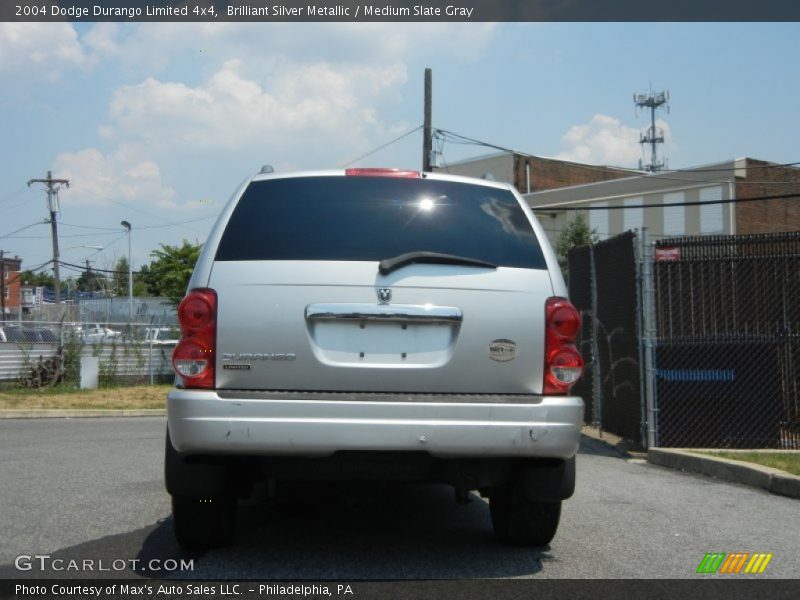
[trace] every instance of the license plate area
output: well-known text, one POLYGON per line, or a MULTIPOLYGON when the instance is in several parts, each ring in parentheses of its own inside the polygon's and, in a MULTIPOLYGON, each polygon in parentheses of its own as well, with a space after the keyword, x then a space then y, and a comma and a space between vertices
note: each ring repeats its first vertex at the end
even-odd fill
POLYGON ((318 321, 309 323, 309 333, 314 353, 321 362, 331 365, 357 367, 435 367, 446 363, 451 358, 458 330, 458 323, 434 322, 392 321, 384 322, 368 320, 337 320, 333 321, 318 321))

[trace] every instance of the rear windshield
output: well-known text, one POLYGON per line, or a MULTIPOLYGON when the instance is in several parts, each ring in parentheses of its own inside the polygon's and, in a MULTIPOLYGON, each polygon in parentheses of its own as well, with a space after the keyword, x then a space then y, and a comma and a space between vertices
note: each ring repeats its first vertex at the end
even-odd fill
POLYGON ((247 188, 230 218, 217 250, 216 261, 280 260, 378 261, 414 251, 438 252, 487 261, 499 266, 538 269, 546 269, 543 254, 531 225, 514 195, 510 191, 483 186, 433 180, 378 177, 332 177, 285 178, 253 182, 247 188))

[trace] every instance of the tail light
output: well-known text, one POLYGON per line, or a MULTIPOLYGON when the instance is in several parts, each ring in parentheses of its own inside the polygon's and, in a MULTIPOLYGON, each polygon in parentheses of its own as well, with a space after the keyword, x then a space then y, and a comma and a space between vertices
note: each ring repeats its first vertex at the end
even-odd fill
POLYGON ((178 318, 182 334, 181 339, 175 349, 172 358, 173 366, 186 388, 212 389, 215 385, 216 314, 217 310, 217 295, 213 289, 199 288, 190 291, 180 304, 178 310, 178 318))
POLYGON ((403 170, 388 168, 353 168, 345 170, 345 176, 387 177, 408 178, 421 178, 420 172, 411 170, 403 170))
POLYGON ((579 313, 571 303, 566 298, 558 297, 550 297, 546 302, 545 308, 546 318, 545 365, 543 394, 566 394, 582 375, 583 369, 583 360, 574 343, 576 337, 580 329, 581 322, 579 313))

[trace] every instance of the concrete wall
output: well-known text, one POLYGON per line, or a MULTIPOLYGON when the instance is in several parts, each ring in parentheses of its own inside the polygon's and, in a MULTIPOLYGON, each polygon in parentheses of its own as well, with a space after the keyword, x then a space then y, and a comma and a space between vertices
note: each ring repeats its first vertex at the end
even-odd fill
POLYGON ((514 184, 514 157, 510 154, 505 153, 481 157, 467 161, 463 161, 444 166, 436 170, 437 172, 471 177, 480 178, 487 174, 491 174, 496 181, 507 183, 514 184))
POLYGON ((677 235, 725 234, 734 233, 736 222, 733 204, 719 204, 706 206, 664 207, 645 208, 649 206, 671 203, 696 202, 713 199, 730 199, 735 192, 735 174, 744 172, 736 167, 745 165, 730 161, 696 171, 631 177, 525 195, 551 239, 555 241, 561 228, 578 213, 583 214, 590 226, 596 229, 600 240, 645 225, 654 237, 671 237, 677 235), (616 209, 605 211, 560 211, 559 206, 574 208, 591 206, 628 207, 627 211, 616 209), (681 225, 680 234, 674 229, 676 222, 681 225))

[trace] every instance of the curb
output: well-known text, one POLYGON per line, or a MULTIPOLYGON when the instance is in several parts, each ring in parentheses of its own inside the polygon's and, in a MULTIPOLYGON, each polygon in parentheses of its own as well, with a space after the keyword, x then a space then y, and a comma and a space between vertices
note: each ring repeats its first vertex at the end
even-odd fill
POLYGON ((600 431, 595 427, 591 426, 584 426, 581 431, 582 437, 592 440, 617 453, 624 458, 645 458, 646 452, 641 448, 635 444, 610 432, 600 431))
POLYGON ((678 449, 666 449, 656 448, 648 451, 647 458, 649 463, 675 469, 697 473, 723 480, 729 481, 763 489, 774 494, 800 499, 800 478, 780 470, 751 463, 697 454, 689 451, 678 449))
POLYGON ((166 409, 8 409, 6 410, 0 410, 0 420, 5 419, 24 419, 47 418, 91 418, 114 417, 154 417, 166 416, 166 409))

